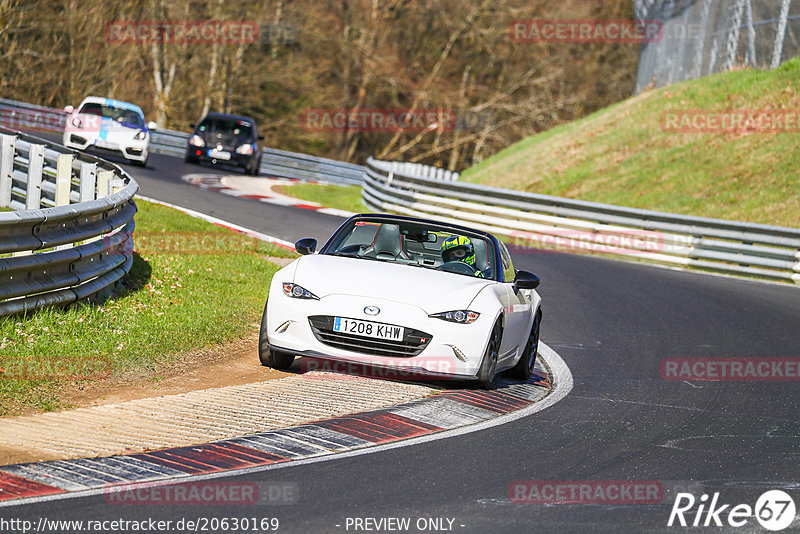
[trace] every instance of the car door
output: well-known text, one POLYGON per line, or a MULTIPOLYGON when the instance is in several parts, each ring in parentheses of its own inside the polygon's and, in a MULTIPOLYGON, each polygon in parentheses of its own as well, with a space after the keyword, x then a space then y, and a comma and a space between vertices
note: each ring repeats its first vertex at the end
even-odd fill
MULTIPOLYGON (((510 254, 502 242, 498 242, 504 277, 504 286, 506 291, 505 308, 505 326, 501 348, 502 354, 512 351, 506 355, 511 360, 517 355, 524 346, 531 323, 531 312, 532 294, 531 290, 514 289, 513 282, 516 274, 510 254)), ((512 363, 508 360, 507 364, 512 363)))

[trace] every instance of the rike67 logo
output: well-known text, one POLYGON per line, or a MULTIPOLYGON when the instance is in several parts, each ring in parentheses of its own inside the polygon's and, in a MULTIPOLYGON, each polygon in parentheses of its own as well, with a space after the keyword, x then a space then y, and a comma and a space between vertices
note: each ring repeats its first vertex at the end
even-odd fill
POLYGON ((698 499, 690 493, 678 493, 670 514, 667 526, 698 527, 720 527, 727 526, 736 528, 746 526, 754 517, 761 526, 770 531, 780 531, 789 527, 795 521, 796 507, 791 496, 780 490, 770 490, 761 495, 756 502, 755 507, 745 504, 734 505, 720 503, 720 492, 715 492, 710 499, 708 494, 704 494, 698 499))

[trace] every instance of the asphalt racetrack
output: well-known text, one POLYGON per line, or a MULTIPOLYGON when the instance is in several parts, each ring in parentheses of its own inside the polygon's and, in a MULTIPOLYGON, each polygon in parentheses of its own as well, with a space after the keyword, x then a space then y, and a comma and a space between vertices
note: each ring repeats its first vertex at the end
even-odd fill
MULTIPOLYGON (((100 495, 3 508, 1 517, 27 519, 165 520, 227 518, 278 519, 277 532, 441 532, 488 533, 551 532, 671 532, 682 527, 667 527, 678 492, 692 494, 696 502, 684 515, 691 526, 702 501, 707 509, 712 497, 729 506, 712 519, 702 513, 696 532, 764 532, 755 517, 744 517, 742 528, 730 526, 728 514, 739 503, 753 507, 766 490, 784 490, 800 505, 800 440, 798 380, 723 381, 665 380, 661 361, 670 358, 799 358, 800 288, 686 272, 594 257, 529 250, 515 250, 515 266, 540 275, 544 315, 541 339, 562 355, 572 374, 575 386, 563 400, 543 411, 487 430, 395 448, 250 473, 214 480, 290 484, 298 491, 292 502, 242 506, 112 506, 100 495), (594 490, 587 502, 567 504, 535 499, 544 488, 566 488, 586 480, 594 490), (596 491, 627 485, 659 488, 657 498, 629 503, 602 501, 596 491)), ((139 183, 141 195, 192 209, 290 242, 306 236, 324 241, 343 219, 307 210, 273 205, 195 188, 181 180, 183 173, 227 174, 225 170, 184 164, 181 160, 153 153, 148 168, 126 167, 139 183)), ((215 532, 227 532, 218 521, 215 532)))

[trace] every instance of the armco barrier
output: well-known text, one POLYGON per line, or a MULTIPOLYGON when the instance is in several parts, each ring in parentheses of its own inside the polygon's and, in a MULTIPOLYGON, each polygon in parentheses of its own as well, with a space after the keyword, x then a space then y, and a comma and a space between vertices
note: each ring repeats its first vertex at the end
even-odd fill
MULTIPOLYGON (((263 148, 260 169, 260 173, 265 175, 305 180, 324 181, 336 184, 359 185, 363 183, 365 167, 335 160, 269 148, 263 148)), ((171 130, 159 130, 152 133, 150 151, 184 158, 190 134, 171 130)))
POLYGON ((35 137, 0 128, 0 208, 10 208, 14 211, 0 211, 0 316, 29 312, 47 306, 61 306, 103 292, 122 278, 130 269, 133 261, 134 195, 138 189, 136 182, 117 166, 91 156, 77 153, 35 137))
POLYGON ((763 277, 800 283, 800 229, 679 215, 589 202, 408 175, 397 163, 369 158, 362 196, 369 208, 466 224, 508 237, 515 246, 630 256, 647 261, 739 275, 763 277))

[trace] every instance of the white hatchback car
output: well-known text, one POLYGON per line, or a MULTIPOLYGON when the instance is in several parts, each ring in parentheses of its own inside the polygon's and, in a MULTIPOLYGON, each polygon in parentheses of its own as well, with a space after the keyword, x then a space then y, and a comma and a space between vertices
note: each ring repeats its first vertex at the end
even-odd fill
POLYGON ((295 244, 298 252, 304 255, 274 274, 260 329, 259 356, 263 365, 279 369, 289 368, 296 356, 307 356, 314 360, 339 361, 386 369, 403 369, 402 377, 475 380, 483 387, 489 387, 497 372, 509 369, 512 376, 526 380, 532 375, 536 358, 541 320, 541 298, 535 290, 540 279, 532 273, 515 270, 506 246, 489 233, 465 227, 404 216, 361 214, 346 220, 317 254, 315 239, 302 239, 295 244))
POLYGON ((84 151, 120 155, 129 161, 145 167, 148 161, 151 132, 157 127, 155 122, 145 123, 144 114, 140 107, 130 103, 101 97, 90 96, 85 98, 76 111, 71 105, 64 108, 68 114, 63 135, 63 144, 68 147, 84 151))

